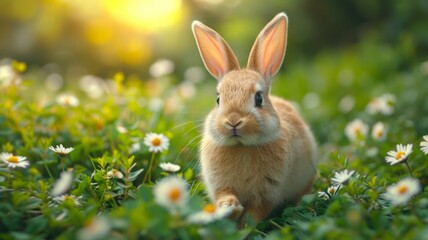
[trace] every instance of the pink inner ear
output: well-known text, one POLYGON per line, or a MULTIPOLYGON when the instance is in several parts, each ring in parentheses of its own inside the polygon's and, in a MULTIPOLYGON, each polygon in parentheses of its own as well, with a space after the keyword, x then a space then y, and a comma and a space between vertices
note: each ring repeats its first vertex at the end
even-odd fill
POLYGON ((194 25, 194 32, 195 36, 201 56, 205 65, 207 69, 216 79, 220 79, 229 71, 233 69, 240 69, 236 59, 235 55, 225 41, 213 30, 212 30, 200 23, 194 25))
POLYGON ((221 39, 217 39, 217 37, 209 34, 207 34, 206 39, 206 43, 204 43, 204 51, 203 51, 205 55, 204 58, 206 62, 208 70, 217 78, 220 78, 228 71, 227 66, 227 60, 224 56, 226 55, 223 45, 219 43, 221 43, 221 39))
POLYGON ((278 71, 281 66, 284 54, 285 48, 285 37, 286 35, 285 28, 286 30, 285 21, 280 21, 269 30, 271 31, 267 31, 260 45, 262 53, 262 60, 261 62, 264 75, 271 77, 278 71))
POLYGON ((248 63, 248 67, 259 71, 259 72, 265 79, 269 79, 275 75, 280 68, 285 54, 287 31, 287 19, 285 14, 278 14, 271 22, 267 24, 265 28, 260 33, 252 49, 248 63))

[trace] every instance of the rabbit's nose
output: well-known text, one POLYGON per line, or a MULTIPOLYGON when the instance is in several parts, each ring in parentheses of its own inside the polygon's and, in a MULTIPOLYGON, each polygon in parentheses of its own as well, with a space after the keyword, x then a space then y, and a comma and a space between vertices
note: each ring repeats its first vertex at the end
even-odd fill
POLYGON ((230 127, 234 129, 239 128, 242 123, 242 120, 238 120, 240 121, 234 122, 226 121, 226 124, 230 127))
POLYGON ((225 121, 226 127, 233 129, 239 128, 242 123, 243 123, 243 119, 242 118, 239 114, 235 113, 231 113, 227 118, 225 121))
POLYGON ((232 122, 228 120, 226 120, 226 125, 225 125, 230 131, 231 136, 235 137, 239 137, 241 135, 238 132, 240 128, 243 124, 242 125, 243 121, 241 120, 239 120, 232 122))

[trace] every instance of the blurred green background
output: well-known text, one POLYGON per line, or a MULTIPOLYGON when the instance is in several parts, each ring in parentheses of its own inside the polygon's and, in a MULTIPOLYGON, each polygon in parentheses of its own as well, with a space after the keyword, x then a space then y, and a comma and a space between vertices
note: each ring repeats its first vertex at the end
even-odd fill
MULTIPOLYGON (((198 19, 219 32, 233 48, 243 66, 246 61, 249 51, 257 35, 264 25, 279 12, 286 12, 289 17, 288 47, 284 65, 274 83, 273 92, 296 102, 302 106, 302 111, 313 127, 320 142, 342 139, 343 135, 331 135, 332 128, 342 128, 343 123, 353 118, 363 110, 371 98, 390 92, 401 100, 396 104, 411 107, 393 117, 403 116, 414 121, 419 135, 428 132, 428 103, 427 96, 428 54, 428 0, 381 0, 377 1, 365 0, 303 0, 299 1, 285 0, 120 0, 0 0, 0 58, 11 58, 27 63, 29 73, 37 74, 32 79, 45 79, 55 73, 62 77, 69 85, 88 74, 110 79, 115 73, 120 72, 144 82, 159 77, 150 70, 159 59, 168 59, 166 68, 176 84, 198 75, 207 83, 216 84, 205 71, 194 42, 190 26, 193 20, 198 19)), ((204 83, 196 89, 205 98, 188 111, 200 117, 207 113, 214 100, 215 91, 204 83)))
POLYGON ((289 42, 286 60, 286 68, 297 61, 309 61, 320 52, 335 51, 352 48, 363 41, 376 41, 380 48, 390 47, 400 52, 399 59, 394 59, 400 67, 406 67, 426 58, 428 51, 428 0, 390 1, 351 0, 347 1, 333 0, 320 1, 312 0, 293 1, 289 0, 260 1, 256 0, 95 0, 91 1, 79 0, 0 0, 0 56, 14 58, 32 65, 43 66, 50 63, 56 63, 60 71, 78 71, 104 76, 118 70, 140 74, 148 74, 149 65, 158 58, 168 58, 174 60, 178 73, 192 65, 201 65, 190 29, 191 22, 197 18, 218 31, 233 47, 241 62, 245 63, 250 48, 257 34, 266 23, 280 11, 286 12, 290 18, 289 42))

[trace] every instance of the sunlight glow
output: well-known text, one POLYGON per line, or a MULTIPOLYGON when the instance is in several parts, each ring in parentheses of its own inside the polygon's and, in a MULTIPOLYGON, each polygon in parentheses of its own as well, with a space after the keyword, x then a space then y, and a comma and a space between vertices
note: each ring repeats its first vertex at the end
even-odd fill
POLYGON ((181 19, 182 1, 180 0, 106 0, 102 2, 107 12, 118 21, 136 29, 144 31, 153 32, 161 28, 167 27, 177 23, 181 19))

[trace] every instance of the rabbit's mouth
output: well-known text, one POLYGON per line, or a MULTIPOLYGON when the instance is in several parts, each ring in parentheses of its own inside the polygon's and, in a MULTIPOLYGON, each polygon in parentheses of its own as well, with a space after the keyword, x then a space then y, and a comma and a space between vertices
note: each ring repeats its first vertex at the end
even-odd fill
POLYGON ((229 131, 231 132, 231 136, 232 138, 236 138, 241 137, 238 133, 238 129, 237 128, 233 128, 229 131))

